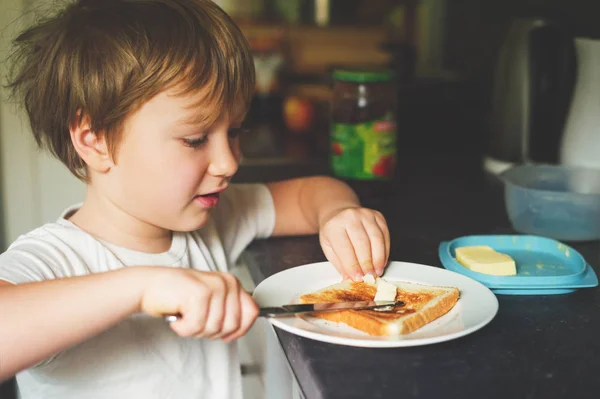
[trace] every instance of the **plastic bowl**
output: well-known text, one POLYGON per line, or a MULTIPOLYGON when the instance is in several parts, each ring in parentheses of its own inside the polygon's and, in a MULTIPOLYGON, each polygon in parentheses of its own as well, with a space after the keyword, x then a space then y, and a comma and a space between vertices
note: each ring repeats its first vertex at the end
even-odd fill
POLYGON ((500 175, 505 184, 505 200, 507 213, 514 229, 525 234, 539 235, 566 241, 587 241, 600 239, 600 170, 548 165, 530 165, 526 164, 513 167, 500 175))

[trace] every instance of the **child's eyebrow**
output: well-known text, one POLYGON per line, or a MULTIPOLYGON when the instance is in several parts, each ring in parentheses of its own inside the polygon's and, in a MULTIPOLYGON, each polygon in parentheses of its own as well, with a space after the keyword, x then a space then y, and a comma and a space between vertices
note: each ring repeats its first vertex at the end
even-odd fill
POLYGON ((205 128, 209 127, 219 120, 221 116, 217 114, 217 113, 213 107, 209 107, 205 108, 196 106, 191 106, 187 108, 185 114, 179 119, 175 122, 179 125, 190 126, 198 128, 205 128))
POLYGON ((187 128, 204 129, 208 127, 209 125, 205 123, 196 122, 188 120, 181 120, 177 121, 176 125, 187 128))
POLYGON ((192 128, 196 129, 203 130, 210 128, 218 119, 209 113, 199 112, 194 112, 175 120, 174 123, 177 126, 188 128, 192 128))
MULTIPOLYGON (((201 113, 195 113, 190 117, 180 119, 175 122, 178 124, 187 127, 192 127, 200 129, 207 129, 214 125, 222 117, 210 117, 210 113, 207 114, 199 112, 201 113)), ((229 121, 229 125, 234 126, 241 125, 245 118, 246 112, 241 113, 239 112, 235 115, 231 115, 231 119, 229 121)))
POLYGON ((190 117, 182 118, 176 121, 176 124, 181 126, 199 128, 203 129, 208 127, 213 124, 210 122, 208 116, 200 113, 195 113, 190 117))

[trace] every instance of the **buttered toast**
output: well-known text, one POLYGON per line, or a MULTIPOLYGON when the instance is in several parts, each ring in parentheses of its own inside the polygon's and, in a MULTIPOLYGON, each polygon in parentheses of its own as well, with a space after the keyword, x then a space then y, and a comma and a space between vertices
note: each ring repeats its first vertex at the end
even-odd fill
MULTIPOLYGON (((397 287, 396 294, 396 301, 402 301, 406 305, 385 311, 367 310, 347 310, 336 312, 324 312, 312 314, 316 317, 335 322, 343 323, 373 336, 385 336, 405 334, 411 333, 445 314, 452 309, 459 299, 459 289, 452 287, 437 287, 398 281, 387 281, 397 287)), ((377 285, 369 282, 357 282, 346 280, 345 281, 326 287, 316 292, 304 294, 300 298, 301 303, 315 303, 353 301, 372 301, 377 293, 377 285)))

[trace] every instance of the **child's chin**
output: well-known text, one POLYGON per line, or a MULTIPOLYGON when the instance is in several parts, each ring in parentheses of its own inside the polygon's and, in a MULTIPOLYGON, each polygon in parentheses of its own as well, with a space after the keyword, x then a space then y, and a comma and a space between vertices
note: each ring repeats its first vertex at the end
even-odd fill
POLYGON ((208 212, 206 215, 200 216, 195 217, 193 221, 188 219, 181 223, 177 231, 184 232, 190 232, 198 230, 205 226, 209 219, 208 212))

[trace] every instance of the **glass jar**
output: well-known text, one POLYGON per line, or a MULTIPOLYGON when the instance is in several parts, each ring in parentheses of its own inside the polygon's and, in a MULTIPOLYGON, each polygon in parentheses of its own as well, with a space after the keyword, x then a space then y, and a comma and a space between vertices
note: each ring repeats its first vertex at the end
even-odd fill
POLYGON ((374 71, 338 69, 333 74, 332 124, 330 132, 331 148, 331 163, 333 174, 338 177, 359 180, 389 180, 393 177, 396 161, 396 124, 395 120, 396 94, 392 73, 386 70, 374 71))

